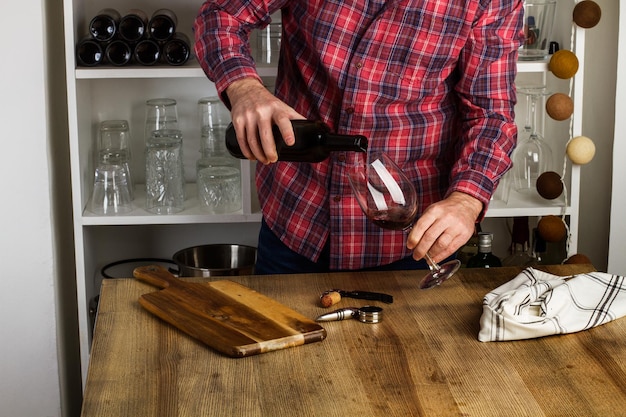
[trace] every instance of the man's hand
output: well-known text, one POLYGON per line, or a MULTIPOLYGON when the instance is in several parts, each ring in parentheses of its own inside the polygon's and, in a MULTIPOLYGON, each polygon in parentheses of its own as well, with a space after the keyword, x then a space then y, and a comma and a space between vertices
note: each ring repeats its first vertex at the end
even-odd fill
POLYGON ((277 125, 287 145, 293 145, 295 138, 290 120, 305 118, 272 94, 255 78, 245 78, 234 82, 225 90, 231 104, 231 118, 237 135, 237 139, 242 152, 246 158, 259 161, 264 164, 276 162, 278 158, 274 138, 272 132, 272 124, 277 125))
POLYGON ((407 240, 407 247, 413 251, 413 257, 418 260, 423 258, 427 251, 436 263, 448 257, 468 241, 474 232, 476 221, 483 208, 482 202, 467 194, 459 192, 453 192, 447 198, 428 207, 412 228, 407 240))

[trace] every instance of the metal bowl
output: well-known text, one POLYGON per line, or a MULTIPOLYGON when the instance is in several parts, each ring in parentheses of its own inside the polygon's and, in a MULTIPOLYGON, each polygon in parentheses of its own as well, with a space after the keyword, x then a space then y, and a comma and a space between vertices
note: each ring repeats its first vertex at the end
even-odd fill
POLYGON ((209 244, 182 249, 173 255, 174 262, 178 265, 180 277, 200 277, 223 276, 250 275, 254 273, 254 268, 256 260, 257 249, 255 247, 236 244, 209 244))

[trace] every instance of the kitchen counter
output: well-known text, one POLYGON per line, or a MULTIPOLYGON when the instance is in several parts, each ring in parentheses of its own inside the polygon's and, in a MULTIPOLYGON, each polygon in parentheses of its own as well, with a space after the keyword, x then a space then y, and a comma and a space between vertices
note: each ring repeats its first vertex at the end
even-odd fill
MULTIPOLYGON (((311 318, 338 308, 372 304, 384 307, 383 321, 374 325, 352 320, 322 323, 328 338, 318 342, 238 359, 221 355, 140 308, 138 296, 158 289, 132 279, 108 279, 103 282, 82 411, 82 417, 255 416, 279 417, 328 416, 347 417, 388 416, 626 416, 626 318, 579 333, 521 341, 481 343, 477 340, 483 295, 519 274, 520 268, 496 268, 488 269, 463 269, 442 286, 426 291, 417 288, 423 271, 376 272, 228 277, 282 303, 311 318), (319 294, 331 288, 382 292, 394 295, 393 305, 346 298, 328 310, 319 306, 319 294)), ((572 275, 593 270, 592 265, 560 265, 540 268, 557 275, 572 275)))

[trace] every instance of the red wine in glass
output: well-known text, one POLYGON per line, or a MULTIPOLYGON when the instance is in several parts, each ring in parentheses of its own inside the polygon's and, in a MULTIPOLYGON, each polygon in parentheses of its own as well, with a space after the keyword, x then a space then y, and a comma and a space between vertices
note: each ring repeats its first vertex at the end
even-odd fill
MULTIPOLYGON (((350 171, 348 177, 350 185, 362 211, 372 222, 380 227, 391 230, 402 230, 409 229, 415 220, 418 206, 415 187, 393 160, 384 151, 370 154, 366 167, 356 167, 350 171)), ((460 268, 460 260, 453 260, 439 266, 428 253, 424 256, 431 272, 420 282, 420 288, 425 289, 437 286, 454 274, 460 268)))

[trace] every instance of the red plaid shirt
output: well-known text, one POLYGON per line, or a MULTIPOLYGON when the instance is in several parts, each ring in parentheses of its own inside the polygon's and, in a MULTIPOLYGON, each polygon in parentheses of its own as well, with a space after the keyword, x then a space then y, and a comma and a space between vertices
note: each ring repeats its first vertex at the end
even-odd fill
MULTIPOLYGON (((216 0, 204 4, 195 23, 196 53, 207 76, 214 81, 220 94, 234 81, 244 77, 257 77, 248 39, 249 31, 268 25, 272 13, 281 10, 283 30, 282 51, 276 83, 276 95, 309 119, 322 120, 339 133, 363 134, 368 138, 371 150, 383 150, 390 154, 415 183, 419 193, 420 211, 454 191, 460 191, 478 198, 486 208, 499 179, 511 167, 510 154, 516 142, 514 78, 516 74, 517 50, 521 44, 522 0, 373 0, 369 1, 309 0, 258 1, 216 0)), ((390 263, 410 254, 405 246, 406 232, 382 230, 364 217, 349 187, 345 171, 359 155, 336 152, 325 162, 314 164, 281 162, 267 166, 257 165, 256 183, 264 217, 271 228, 291 249, 313 260, 317 259, 326 241, 330 241, 331 269, 352 269, 390 263)))

